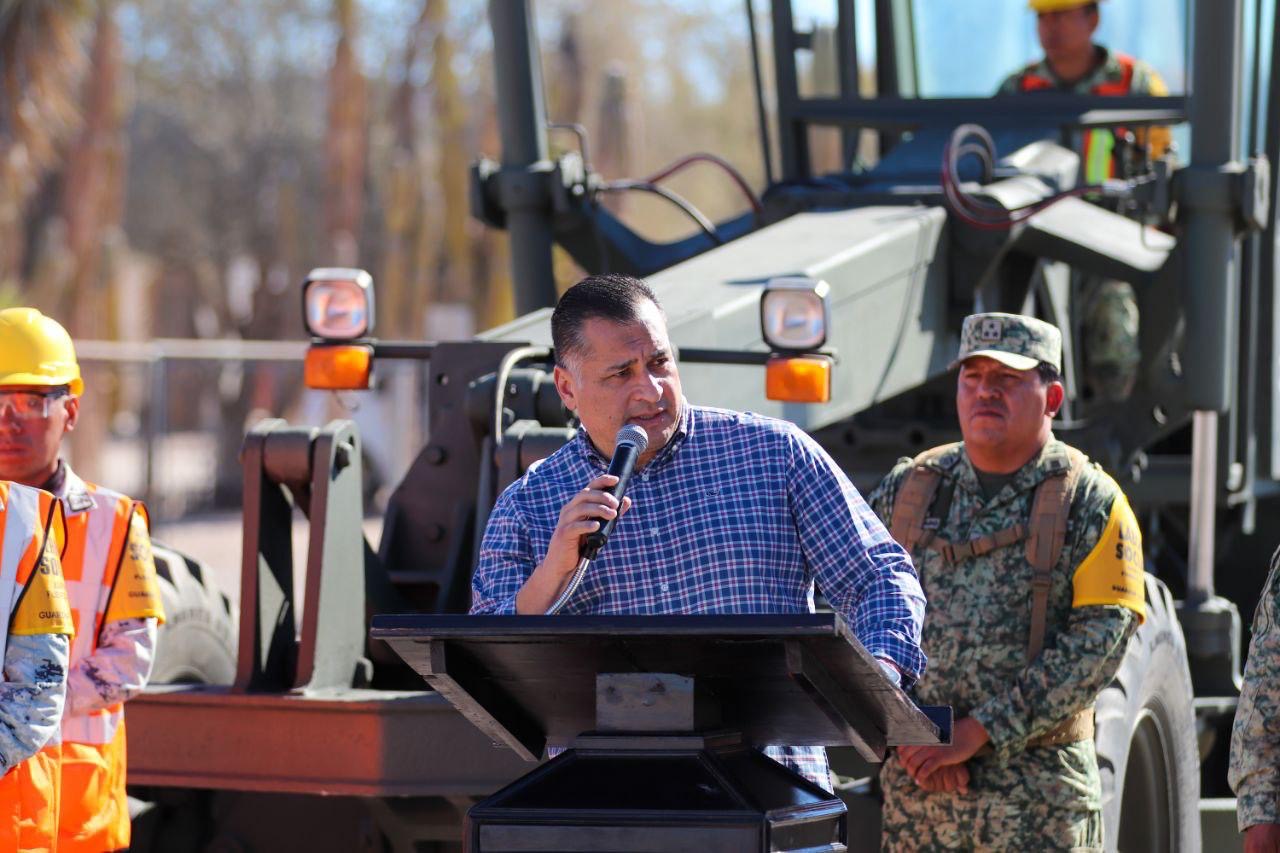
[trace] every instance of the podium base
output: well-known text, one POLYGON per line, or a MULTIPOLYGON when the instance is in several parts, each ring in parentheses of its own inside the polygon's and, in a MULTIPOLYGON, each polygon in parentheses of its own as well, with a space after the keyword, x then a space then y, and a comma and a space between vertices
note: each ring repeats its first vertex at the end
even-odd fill
POLYGON ((531 853, 535 851, 634 853, 641 851, 695 851, 701 853, 760 851, 847 851, 846 807, 841 800, 745 744, 739 734, 697 735, 683 734, 595 734, 580 736, 570 749, 468 810, 465 832, 468 849, 480 853, 531 853))

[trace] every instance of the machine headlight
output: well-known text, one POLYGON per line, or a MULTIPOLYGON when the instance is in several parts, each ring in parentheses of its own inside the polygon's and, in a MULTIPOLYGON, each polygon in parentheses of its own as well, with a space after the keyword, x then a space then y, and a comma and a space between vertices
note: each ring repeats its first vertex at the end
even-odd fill
POLYGON ((826 343, 830 318, 828 296, 830 288, 826 281, 805 277, 782 277, 772 279, 767 283, 761 297, 761 323, 763 339, 772 350, 798 352, 818 350, 826 343))
POLYGON ((339 268, 321 268, 310 271, 303 285, 304 321, 308 332, 314 337, 330 341, 345 341, 366 337, 373 331, 374 303, 371 275, 364 270, 339 268))

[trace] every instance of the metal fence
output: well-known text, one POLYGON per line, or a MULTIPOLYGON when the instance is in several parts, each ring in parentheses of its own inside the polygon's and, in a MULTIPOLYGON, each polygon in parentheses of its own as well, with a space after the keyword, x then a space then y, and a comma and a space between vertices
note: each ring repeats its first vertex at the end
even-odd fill
POLYGON ((159 339, 147 342, 78 341, 76 346, 86 384, 80 422, 68 441, 68 455, 80 474, 146 500, 156 521, 171 521, 200 511, 238 507, 241 480, 238 456, 241 435, 263 417, 283 417, 292 423, 318 425, 336 417, 351 418, 360 426, 371 497, 399 480, 423 440, 426 385, 422 365, 408 361, 378 364, 374 391, 333 393, 306 390, 302 382, 306 341, 264 341, 159 339))

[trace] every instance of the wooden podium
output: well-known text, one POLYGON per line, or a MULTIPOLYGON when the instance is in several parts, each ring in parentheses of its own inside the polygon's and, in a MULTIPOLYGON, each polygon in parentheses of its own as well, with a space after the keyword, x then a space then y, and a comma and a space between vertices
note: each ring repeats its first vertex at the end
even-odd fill
POLYGON ((950 708, 919 708, 890 681, 837 614, 658 616, 375 616, 371 636, 385 641, 437 691, 489 737, 535 763, 549 746, 568 749, 471 809, 467 816, 466 841, 472 851, 711 851, 844 850, 848 835, 844 803, 752 747, 770 744, 855 747, 867 761, 881 762, 889 746, 949 742, 950 708))

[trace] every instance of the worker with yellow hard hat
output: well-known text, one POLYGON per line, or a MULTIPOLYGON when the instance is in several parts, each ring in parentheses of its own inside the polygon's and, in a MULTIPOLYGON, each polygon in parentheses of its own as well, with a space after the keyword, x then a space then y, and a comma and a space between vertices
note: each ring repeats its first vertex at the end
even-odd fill
POLYGON ((66 708, 61 725, 59 751, 61 799, 57 844, 59 852, 126 850, 131 839, 125 786, 126 747, 123 703, 144 688, 152 667, 159 623, 164 619, 151 549, 147 513, 142 504, 124 495, 82 480, 60 456, 62 440, 76 427, 84 385, 71 339, 61 324, 29 307, 0 310, 0 478, 44 489, 58 498, 67 518, 62 563, 76 635, 70 650, 66 708))
MULTIPOLYGON (((1005 78, 998 91, 1000 95, 1052 92, 1111 96, 1144 95, 1163 96, 1168 94, 1167 86, 1156 71, 1147 63, 1095 43, 1093 37, 1100 21, 1099 0, 1029 0, 1028 6, 1037 16, 1037 31, 1045 56, 1005 78)), ((1118 146, 1116 133, 1108 130, 1094 131, 1085 135, 1083 156, 1085 182, 1096 183, 1125 172, 1147 152, 1153 157, 1163 156, 1171 144, 1169 128, 1135 129, 1132 146, 1118 146)), ((1122 129, 1119 135, 1128 138, 1122 129)))
MULTIPOLYGON (((1093 37, 1100 21, 1099 3, 1092 0, 1029 0, 1028 8, 1037 15, 1037 32, 1045 56, 1007 77, 998 89, 998 96, 1051 92, 1108 96, 1167 96, 1167 85, 1148 63, 1095 43, 1093 37)), ((1139 312, 1132 284, 1106 279, 1089 282, 1084 292, 1082 349, 1085 383, 1090 394, 1099 400, 1118 401, 1128 398, 1135 384, 1141 356, 1139 344, 1139 312)), ((1081 183, 1098 184, 1110 178, 1125 177, 1145 169, 1146 159, 1164 157, 1171 147, 1171 134, 1168 127, 1093 129, 1080 135, 1081 183)))
MULTIPOLYGON (((56 850, 59 795, 59 751, 56 741, 65 702, 68 662, 73 624, 59 561, 59 545, 64 539, 62 506, 47 492, 0 480, 0 611, 6 619, 6 630, 0 633, 0 659, 4 660, 0 685, 0 850, 49 851, 56 850)), ((11 404, 0 395, 0 413, 11 404)))

